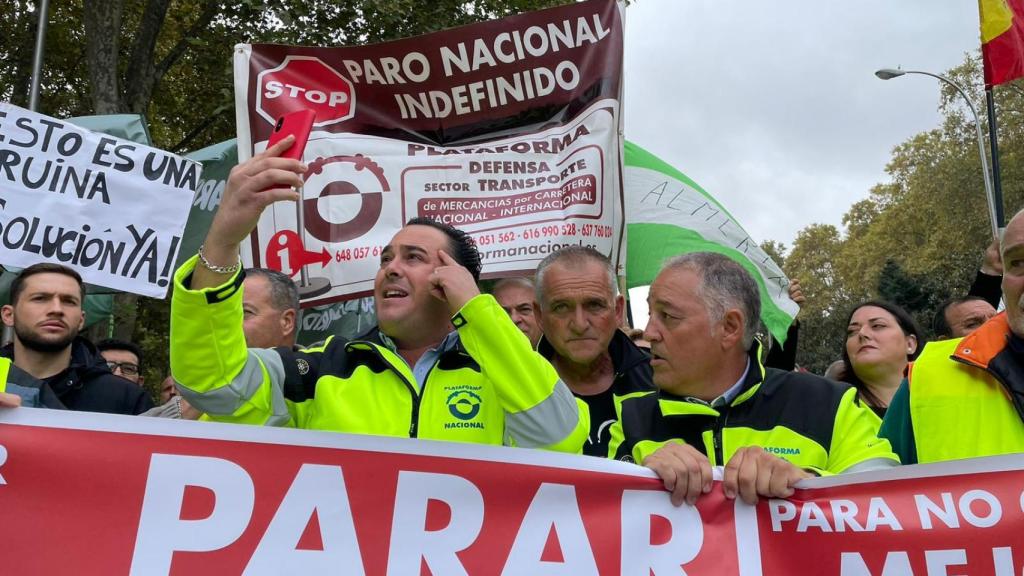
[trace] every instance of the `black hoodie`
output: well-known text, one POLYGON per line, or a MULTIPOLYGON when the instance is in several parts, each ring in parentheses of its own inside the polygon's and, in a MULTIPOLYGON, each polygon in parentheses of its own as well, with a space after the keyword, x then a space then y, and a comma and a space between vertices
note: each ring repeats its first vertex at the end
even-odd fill
MULTIPOLYGON (((633 343, 625 333, 617 329, 607 348, 612 362, 614 373, 613 383, 607 391, 591 396, 573 394, 585 402, 590 413, 591 428, 587 443, 584 446, 584 454, 601 457, 608 457, 608 446, 610 439, 610 428, 616 417, 616 398, 632 393, 650 391, 655 389, 649 355, 633 343)), ((544 335, 538 344, 538 352, 551 362, 556 351, 544 335)))
MULTIPOLYGON (((64 406, 70 410, 133 415, 139 414, 153 407, 153 403, 146 391, 136 384, 111 373, 102 357, 92 343, 79 336, 72 343, 70 366, 58 374, 42 380, 56 395, 64 406)), ((13 343, 0 350, 0 355, 9 358, 15 363, 13 343)))

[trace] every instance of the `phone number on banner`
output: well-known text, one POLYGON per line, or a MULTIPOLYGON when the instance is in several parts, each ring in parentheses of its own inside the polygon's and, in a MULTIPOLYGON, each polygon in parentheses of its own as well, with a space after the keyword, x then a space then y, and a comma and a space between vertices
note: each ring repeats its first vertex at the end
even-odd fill
POLYGON ((360 260, 370 257, 379 257, 382 251, 381 246, 375 246, 371 247, 361 247, 347 248, 336 251, 334 258, 336 262, 344 262, 360 260))
POLYGON ((479 246, 489 245, 499 243, 513 242, 519 240, 530 240, 568 236, 575 236, 605 238, 610 238, 613 232, 612 227, 606 225, 565 223, 560 225, 551 225, 525 229, 521 231, 512 231, 489 234, 480 234, 473 237, 479 246))

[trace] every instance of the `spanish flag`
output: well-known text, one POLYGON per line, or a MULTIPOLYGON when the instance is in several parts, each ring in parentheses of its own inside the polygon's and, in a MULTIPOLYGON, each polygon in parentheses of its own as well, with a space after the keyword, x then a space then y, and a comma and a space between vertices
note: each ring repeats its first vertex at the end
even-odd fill
POLYGON ((1024 0, 979 0, 982 49, 986 89, 1024 76, 1024 0))

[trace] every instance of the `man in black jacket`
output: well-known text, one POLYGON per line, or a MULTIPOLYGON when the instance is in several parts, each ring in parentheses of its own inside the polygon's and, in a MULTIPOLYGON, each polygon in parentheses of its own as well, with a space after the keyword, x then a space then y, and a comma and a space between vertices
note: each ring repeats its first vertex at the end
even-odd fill
POLYGON ((81 277, 72 269, 57 264, 41 263, 26 268, 11 284, 11 303, 0 308, 3 324, 14 327, 15 341, 0 351, 0 356, 11 359, 14 365, 47 385, 67 408, 73 410, 136 415, 153 407, 150 397, 139 387, 111 373, 102 357, 91 343, 77 335, 84 325, 83 303, 85 292, 81 277))
POLYGON ((584 449, 585 454, 607 458, 611 425, 616 421, 616 405, 624 395, 654 389, 649 358, 621 329, 625 302, 618 290, 613 266, 607 257, 592 248, 580 246, 570 246, 548 256, 539 265, 536 274, 537 303, 535 307, 543 332, 537 351, 550 361, 562 379, 574 394, 586 404, 590 418, 590 434, 584 449))

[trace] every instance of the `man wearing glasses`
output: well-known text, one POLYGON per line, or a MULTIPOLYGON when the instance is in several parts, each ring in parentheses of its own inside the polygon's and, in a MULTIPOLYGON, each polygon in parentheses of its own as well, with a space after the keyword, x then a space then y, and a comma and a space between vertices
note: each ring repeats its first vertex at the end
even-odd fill
POLYGON ((136 345, 130 342, 114 339, 106 339, 98 342, 96 346, 111 372, 140 386, 144 386, 144 378, 141 372, 141 360, 142 356, 141 349, 136 345))

